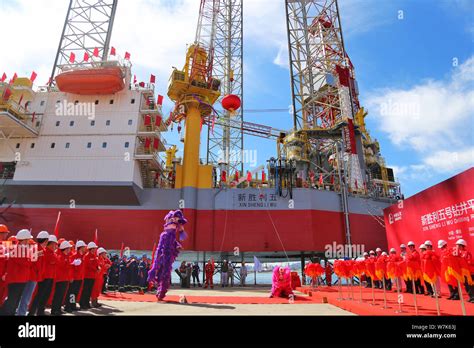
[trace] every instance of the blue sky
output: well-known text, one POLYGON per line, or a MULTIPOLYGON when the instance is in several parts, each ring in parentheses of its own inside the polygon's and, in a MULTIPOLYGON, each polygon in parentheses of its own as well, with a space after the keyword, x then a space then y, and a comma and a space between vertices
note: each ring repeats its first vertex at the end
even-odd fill
MULTIPOLYGON (((356 68, 361 101, 369 110, 367 121, 371 135, 379 140, 388 165, 394 167, 404 193, 409 196, 467 169, 473 164, 474 76, 474 0, 340 0, 340 5, 346 48, 356 68), (383 111, 383 105, 415 105, 417 114, 393 110, 383 111), (403 19, 399 19, 399 11, 403 11, 403 19)), ((157 93, 166 94, 167 82, 173 66, 182 67, 186 45, 194 40, 199 4, 199 0, 120 0, 112 40, 119 53, 131 52, 134 72, 140 80, 148 81, 150 73, 157 75, 157 93)), ((244 100, 246 109, 286 109, 291 105, 284 0, 244 0, 244 54, 244 100)), ((4 26, 18 28, 15 34, 2 37, 4 47, 10 47, 10 51, 0 53, 0 75, 5 71, 9 77, 15 72, 27 76, 34 70, 39 73, 38 83, 43 84, 48 80, 67 8, 68 0, 0 0, 0 14, 4 26), (29 23, 19 29, 18 23, 29 23)), ((245 120, 285 129, 292 128, 292 116, 286 112, 273 113, 246 113, 245 120)), ((258 166, 276 154, 274 141, 245 136, 245 148, 257 151, 258 166)), ((169 143, 179 143, 176 129, 166 136, 169 143)), ((172 105, 168 99, 165 103, 165 114, 171 109, 172 105)), ((200 157, 205 157, 204 145, 200 157)))

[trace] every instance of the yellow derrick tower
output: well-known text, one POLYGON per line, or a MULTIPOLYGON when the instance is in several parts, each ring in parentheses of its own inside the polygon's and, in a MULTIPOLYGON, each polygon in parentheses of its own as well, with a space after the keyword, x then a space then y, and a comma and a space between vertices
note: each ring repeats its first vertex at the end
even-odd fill
POLYGON ((186 57, 186 62, 182 71, 175 69, 172 74, 168 94, 169 98, 176 103, 176 111, 177 115, 173 121, 180 122, 183 118, 185 122, 184 155, 182 165, 178 165, 176 169, 176 181, 175 188, 182 188, 189 187, 196 188, 212 188, 212 175, 213 167, 209 165, 200 165, 200 149, 201 127, 204 122, 203 118, 210 116, 212 112, 212 107, 220 96, 220 80, 215 79, 211 76, 212 68, 212 56, 210 58, 206 49, 197 44, 194 44, 189 47, 186 57))

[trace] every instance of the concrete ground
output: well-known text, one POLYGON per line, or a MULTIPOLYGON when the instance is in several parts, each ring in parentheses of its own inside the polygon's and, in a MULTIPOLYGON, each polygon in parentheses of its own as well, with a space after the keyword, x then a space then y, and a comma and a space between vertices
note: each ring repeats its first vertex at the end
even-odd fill
MULTIPOLYGON (((168 316, 183 315, 187 316, 206 315, 235 315, 239 316, 258 315, 283 315, 287 316, 300 315, 308 316, 323 315, 355 315, 330 304, 309 303, 283 304, 211 304, 199 303, 191 304, 136 302, 115 301, 101 300, 103 307, 74 314, 80 316, 92 316, 110 315, 114 316, 139 315, 153 315, 168 316)), ((228 296, 251 297, 268 297, 269 293, 269 287, 261 288, 216 288, 213 290, 206 290, 198 288, 194 289, 171 289, 168 293, 169 295, 200 296, 228 296)), ((296 296, 307 297, 303 293, 296 292, 296 296)))

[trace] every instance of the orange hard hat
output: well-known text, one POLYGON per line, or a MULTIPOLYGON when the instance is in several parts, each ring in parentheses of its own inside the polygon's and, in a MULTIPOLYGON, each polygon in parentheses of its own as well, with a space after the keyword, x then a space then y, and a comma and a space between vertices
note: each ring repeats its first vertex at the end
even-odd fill
POLYGON ((17 241, 17 238, 14 236, 12 236, 8 238, 7 241, 14 243, 18 242, 17 241))
POLYGON ((30 245, 38 244, 32 239, 29 239, 28 242, 29 246, 30 245))
POLYGON ((0 233, 8 233, 10 232, 7 226, 3 224, 0 224, 0 233))
POLYGON ((76 243, 72 240, 70 240, 69 242, 73 247, 75 244, 76 243))

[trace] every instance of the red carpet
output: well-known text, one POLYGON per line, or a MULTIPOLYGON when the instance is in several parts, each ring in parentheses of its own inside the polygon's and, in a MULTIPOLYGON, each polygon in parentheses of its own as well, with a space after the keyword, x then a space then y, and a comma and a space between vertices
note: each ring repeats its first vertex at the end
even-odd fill
MULTIPOLYGON (((288 304, 290 300, 282 298, 254 297, 230 296, 186 296, 187 302, 193 304, 197 303, 216 304, 288 304)), ((134 293, 122 293, 118 292, 116 293, 110 293, 100 296, 100 300, 128 301, 133 302, 157 302, 157 297, 153 294, 146 294, 142 295, 134 293)), ((303 303, 311 303, 312 299, 300 296, 295 296, 294 304, 303 303)), ((176 295, 171 295, 166 297, 164 302, 177 303, 180 301, 180 297, 176 295)))
MULTIPOLYGON (((360 303, 360 292, 359 287, 353 287, 354 296, 354 300, 347 299, 352 295, 350 288, 344 286, 342 289, 342 296, 345 300, 338 299, 341 297, 338 287, 320 287, 316 289, 312 289, 308 287, 297 288, 297 290, 306 294, 310 295, 315 302, 322 303, 325 297, 327 302, 343 309, 359 315, 384 316, 382 315, 394 316, 399 315, 412 316, 416 315, 414 304, 414 298, 412 294, 403 293, 402 313, 396 313, 399 307, 397 300, 397 292, 386 291, 387 305, 387 309, 383 309, 384 303, 383 291, 378 289, 374 291, 375 297, 375 305, 372 305, 372 289, 362 288, 362 303, 360 303)), ((439 298, 440 314, 445 316, 462 315, 462 310, 460 301, 455 301, 447 300, 448 294, 442 294, 442 298, 439 298)), ((435 299, 428 296, 421 295, 417 295, 418 315, 429 316, 437 316, 436 303, 435 299)), ((474 315, 474 304, 467 302, 465 297, 466 314, 471 316, 474 315)))

